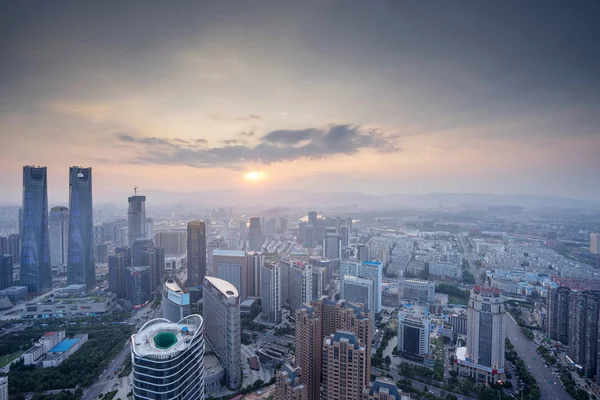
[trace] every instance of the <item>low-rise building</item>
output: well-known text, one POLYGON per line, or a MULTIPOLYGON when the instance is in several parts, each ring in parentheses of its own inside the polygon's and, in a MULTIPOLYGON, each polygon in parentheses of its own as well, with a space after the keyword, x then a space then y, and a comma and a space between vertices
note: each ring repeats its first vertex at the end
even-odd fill
POLYGON ((59 317, 82 316, 93 316, 105 314, 112 312, 116 304, 116 296, 110 292, 95 292, 83 297, 79 296, 56 298, 49 295, 37 302, 27 303, 21 314, 21 318, 40 318, 59 317))
POLYGON ((42 360, 42 368, 52 367, 56 367, 63 362, 80 348, 88 339, 88 335, 86 332, 85 334, 75 335, 73 338, 64 340, 50 350, 46 356, 42 360))
POLYGON ((241 302, 240 305, 240 313, 242 317, 256 315, 260 311, 260 307, 256 298, 247 298, 247 299, 241 302))
POLYGON ((399 286, 399 299, 410 299, 424 302, 433 303, 435 296, 435 282, 416 279, 399 278, 398 282, 399 286))
POLYGON ((0 296, 6 296, 14 305, 20 301, 25 300, 28 294, 28 290, 27 286, 13 286, 2 290, 0 290, 0 296))
POLYGON ((382 378, 378 378, 372 383, 370 387, 366 388, 363 392, 362 400, 410 400, 410 395, 401 392, 397 387, 395 383, 387 379, 382 378))

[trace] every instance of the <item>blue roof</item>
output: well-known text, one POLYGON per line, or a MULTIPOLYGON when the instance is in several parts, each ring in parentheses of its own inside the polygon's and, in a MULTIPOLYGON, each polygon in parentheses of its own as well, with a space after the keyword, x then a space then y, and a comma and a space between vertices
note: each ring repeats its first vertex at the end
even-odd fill
POLYGON ((359 347, 358 341, 356 337, 353 333, 342 331, 337 331, 333 336, 333 340, 334 342, 338 342, 342 339, 347 339, 349 343, 353 345, 355 349, 358 349, 359 347))
POLYGON ((49 352, 64 352, 68 350, 76 343, 81 339, 78 338, 76 339, 66 339, 61 342, 51 349, 49 352))
POLYGON ((378 379, 376 379, 373 385, 370 390, 370 395, 373 395, 379 392, 381 388, 385 388, 389 390, 389 394, 395 396, 398 400, 400 397, 399 392, 397 386, 393 383, 385 381, 378 379))

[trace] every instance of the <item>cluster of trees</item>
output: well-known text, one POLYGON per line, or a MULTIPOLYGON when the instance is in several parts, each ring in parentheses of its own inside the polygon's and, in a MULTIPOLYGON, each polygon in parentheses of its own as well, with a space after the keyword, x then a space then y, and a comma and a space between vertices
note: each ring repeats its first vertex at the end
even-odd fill
POLYGON ((572 377, 570 372, 563 370, 560 378, 567 392, 573 399, 578 400, 589 400, 589 394, 584 390, 578 388, 575 382, 572 377))
POLYGON ((157 293, 153 302, 151 306, 151 308, 155 309, 159 307, 161 305, 162 299, 162 295, 159 293, 157 293))
POLYGON ((101 373, 108 363, 118 354, 126 340, 130 337, 133 328, 129 325, 96 326, 89 329, 89 339, 81 348, 58 367, 48 368, 36 368, 32 366, 25 366, 23 360, 13 365, 9 373, 9 394, 17 394, 27 392, 39 392, 90 386, 101 373))
POLYGON ((523 382, 522 394, 526 397, 530 396, 534 400, 540 400, 540 393, 538 385, 533 375, 529 372, 522 359, 518 355, 513 345, 508 338, 505 339, 506 351, 506 359, 515 365, 517 377, 523 382))
POLYGON ((274 334, 275 336, 294 335, 295 335, 295 328, 287 326, 283 326, 285 327, 276 328, 274 334))
POLYGON ((538 346, 537 350, 538 352, 545 361, 547 363, 551 365, 555 365, 556 361, 555 357, 551 354, 547 348, 543 346, 538 346))
POLYGON ((252 317, 243 317, 241 321, 242 329, 261 332, 266 332, 266 326, 262 324, 254 322, 252 317))
POLYGON ((372 358, 372 365, 381 368, 385 366, 389 367, 391 360, 388 355, 385 360, 383 357, 383 352, 388 345, 389 341, 397 334, 396 330, 389 326, 386 326, 384 330, 383 336, 380 345, 377 350, 375 354, 372 358))
POLYGON ((436 285, 436 293, 448 294, 450 303, 459 304, 467 304, 470 296, 470 291, 461 289, 453 285, 449 284, 442 283, 436 285))

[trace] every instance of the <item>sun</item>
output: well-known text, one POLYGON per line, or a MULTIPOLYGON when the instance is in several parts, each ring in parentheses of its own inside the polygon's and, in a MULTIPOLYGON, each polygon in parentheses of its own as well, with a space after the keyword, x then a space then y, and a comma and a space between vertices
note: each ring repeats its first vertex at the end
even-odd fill
POLYGON ((256 182, 262 180, 264 177, 262 172, 257 170, 247 172, 244 176, 244 178, 248 181, 252 182, 256 182))

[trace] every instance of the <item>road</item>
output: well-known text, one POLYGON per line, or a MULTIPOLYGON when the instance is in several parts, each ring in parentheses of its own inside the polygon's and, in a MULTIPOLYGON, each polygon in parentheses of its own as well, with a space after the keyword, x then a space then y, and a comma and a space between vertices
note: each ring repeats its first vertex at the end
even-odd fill
POLYGON ((251 346, 241 345, 241 360, 244 367, 247 372, 248 376, 244 379, 243 386, 251 385, 255 382, 260 379, 264 382, 268 382, 271 378, 271 374, 264 365, 260 364, 260 368, 258 371, 252 370, 249 367, 248 359, 256 355, 254 351, 251 346))
POLYGON ((525 337, 521 332, 520 328, 508 313, 505 318, 506 324, 506 335, 514 346, 517 353, 523 360, 526 366, 531 367, 530 372, 535 378, 540 388, 541 398, 545 400, 565 400, 572 398, 565 390, 561 384, 558 376, 553 375, 551 367, 544 367, 544 360, 536 353, 537 345, 525 337), (549 383, 550 379, 553 383, 549 383), (557 384, 554 384, 555 380, 557 384))
POLYGON ((84 395, 83 400, 92 400, 96 399, 99 395, 103 393, 109 383, 108 376, 114 373, 115 368, 117 368, 122 364, 125 359, 125 357, 130 356, 130 345, 129 340, 120 352, 113 360, 102 374, 98 381, 91 386, 86 390, 84 395))
POLYGON ((467 261, 470 267, 470 271, 473 275, 475 279, 475 282, 478 286, 481 282, 480 276, 482 271, 477 268, 475 264, 475 259, 472 253, 469 249, 467 242, 467 239, 465 235, 456 235, 456 237, 463 250, 463 256, 467 261))

